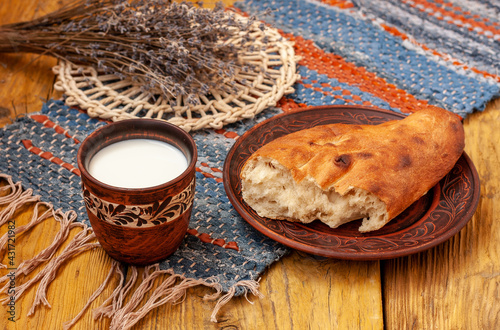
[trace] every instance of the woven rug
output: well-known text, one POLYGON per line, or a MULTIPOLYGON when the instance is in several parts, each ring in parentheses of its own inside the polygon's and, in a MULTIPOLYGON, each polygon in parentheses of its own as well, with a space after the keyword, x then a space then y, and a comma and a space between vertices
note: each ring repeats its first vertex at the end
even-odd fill
POLYGON ((372 0, 251 0, 235 4, 244 12, 256 14, 270 8, 270 15, 265 18, 266 22, 281 30, 286 37, 296 42, 295 53, 303 58, 299 63, 298 71, 302 79, 296 86, 296 93, 288 98, 294 102, 310 105, 335 104, 365 104, 406 113, 415 111, 428 104, 447 109, 464 117, 473 111, 484 109, 486 103, 499 94, 500 15, 498 2, 485 0, 474 1, 372 0))
MULTIPOLYGON (((162 274, 177 276, 178 282, 167 283, 165 291, 154 292, 153 300, 126 306, 101 306, 95 315, 112 317, 112 328, 126 328, 139 320, 130 313, 137 310, 144 312, 176 299, 162 299, 167 293, 178 299, 190 287, 201 285, 212 287, 216 293, 212 298, 219 299, 214 309, 213 320, 221 306, 233 296, 251 292, 258 295, 258 279, 268 266, 286 254, 289 250, 259 234, 244 222, 229 203, 224 191, 221 172, 226 154, 236 138, 258 122, 282 112, 316 105, 339 104, 354 104, 378 107, 408 114, 426 106, 445 108, 464 117, 476 110, 483 110, 487 102, 499 95, 500 83, 498 60, 500 31, 498 5, 488 1, 456 1, 452 3, 437 1, 335 1, 248 0, 235 5, 244 14, 262 13, 269 7, 271 13, 262 19, 279 30, 282 35, 295 43, 294 50, 301 57, 297 69, 302 79, 294 84, 295 91, 281 99, 277 107, 269 108, 252 118, 243 119, 218 130, 204 129, 192 133, 199 149, 196 196, 190 229, 180 249, 165 261, 147 268, 143 283, 162 274)), ((85 229, 68 247, 68 258, 57 258, 50 254, 67 236, 64 229, 73 226, 89 227, 80 192, 80 181, 75 159, 79 143, 91 132, 107 122, 94 119, 83 112, 65 105, 63 101, 49 101, 39 113, 24 117, 0 130, 0 172, 8 183, 0 203, 7 207, 0 213, 0 223, 5 226, 15 209, 28 202, 39 202, 56 211, 36 215, 28 226, 16 228, 18 232, 26 231, 53 214, 61 224, 61 236, 48 249, 49 262, 37 255, 16 270, 20 274, 37 268, 48 280, 57 273, 57 267, 74 254, 99 247, 92 243, 91 229, 85 229)), ((42 302, 50 280, 40 282, 32 311, 42 302)), ((126 272, 122 265, 114 264, 109 274, 126 272)), ((117 297, 126 290, 127 280, 112 293, 117 297)), ((17 299, 27 288, 21 282, 17 299)), ((4 250, 7 235, 0 239, 4 250)), ((127 271, 133 276, 136 269, 127 271)), ((140 285, 138 293, 146 289, 140 285)))
MULTIPOLYGON (((180 276, 187 281, 177 288, 181 291, 196 285, 206 285, 225 293, 225 297, 244 294, 248 291, 258 294, 256 281, 265 268, 289 251, 279 244, 262 236, 241 219, 225 195, 221 170, 227 153, 235 138, 257 122, 276 114, 279 109, 268 111, 257 118, 234 124, 230 130, 203 130, 194 135, 198 150, 197 181, 194 205, 188 233, 179 249, 165 261, 149 267, 152 276, 170 272, 180 276)), ((9 196, 0 199, 0 205, 16 200, 0 216, 6 222, 8 213, 23 204, 40 200, 47 206, 59 211, 55 219, 70 218, 84 227, 90 227, 81 193, 81 179, 75 161, 80 142, 91 132, 107 122, 91 118, 84 112, 67 106, 61 101, 51 101, 45 104, 41 112, 21 118, 0 131, 0 173, 8 173, 10 182, 21 182, 26 191, 21 195, 20 189, 13 188, 9 196)), ((21 285, 16 288, 16 294, 27 289, 21 285)), ((21 275, 26 267, 19 266, 16 271, 21 275)), ((18 234, 28 229, 18 227, 18 234)), ((49 271, 46 278, 54 273, 49 271)), ((85 236, 90 241, 90 233, 85 236)), ((86 245, 90 249, 96 246, 86 245)))

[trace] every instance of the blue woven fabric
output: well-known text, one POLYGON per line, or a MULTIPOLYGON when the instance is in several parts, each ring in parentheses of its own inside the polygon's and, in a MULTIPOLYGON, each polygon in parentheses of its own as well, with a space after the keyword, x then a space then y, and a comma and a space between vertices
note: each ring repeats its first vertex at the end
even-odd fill
MULTIPOLYGON (((493 75, 498 74, 500 66, 498 62, 500 30, 496 36, 488 37, 482 34, 442 22, 418 6, 412 6, 413 2, 387 1, 355 1, 357 6, 343 9, 320 1, 308 0, 251 0, 243 2, 238 2, 235 6, 245 12, 258 15, 269 9, 269 14, 263 19, 269 24, 288 33, 308 39, 313 41, 317 47, 328 53, 340 55, 346 60, 362 67, 422 100, 454 112, 464 117, 475 110, 482 110, 488 101, 499 95, 499 80, 478 74, 476 70, 485 70, 493 75), (412 43, 400 36, 392 34, 382 28, 386 25, 398 28, 402 32, 424 45, 412 43), (455 65, 450 55, 459 60, 464 65, 455 65), (442 56, 435 55, 431 50, 441 52, 442 56)), ((381 95, 375 93, 371 95, 365 95, 365 100, 387 108, 379 99, 381 95)), ((299 69, 303 77, 310 78, 317 74, 313 69, 303 66, 299 69)), ((318 96, 308 95, 298 97, 307 99, 310 105, 325 104, 323 100, 317 102, 318 96)), ((490 13, 495 13, 495 6, 484 4, 490 13)), ((356 84, 352 84, 346 88, 356 93, 356 84)), ((498 23, 499 18, 489 18, 490 24, 498 23)))
MULTIPOLYGON (((484 109, 486 103, 499 94, 500 84, 498 61, 499 48, 498 19, 499 6, 491 1, 455 1, 464 7, 462 11, 448 8, 450 19, 439 19, 441 4, 427 0, 428 9, 411 1, 337 1, 325 2, 310 0, 249 0, 235 5, 244 12, 259 14, 271 8, 264 21, 282 30, 288 37, 297 38, 296 50, 303 57, 297 66, 302 79, 294 85, 295 92, 285 97, 281 105, 304 106, 343 104, 369 105, 405 113, 426 104, 442 107, 464 117, 473 111, 484 109), (474 13, 493 13, 480 22, 484 27, 472 26, 474 13), (463 13, 465 22, 455 22, 463 13)), ((288 252, 287 248, 259 234, 240 217, 229 202, 220 179, 224 160, 235 139, 212 130, 205 130, 192 133, 199 151, 196 193, 193 214, 190 227, 215 239, 237 242, 239 251, 203 242, 196 236, 187 235, 178 251, 160 264, 163 269, 171 268, 177 273, 193 278, 216 277, 226 291, 240 280, 257 279, 268 266, 288 252)), ((29 151, 21 142, 28 139, 35 146, 76 167, 77 142, 28 117, 24 117, 0 130, 0 172, 8 174, 48 202, 64 211, 75 210, 78 214, 78 220, 89 224, 80 191, 80 178, 66 169, 29 151)), ((88 117, 85 113, 67 107, 60 101, 50 101, 40 111, 53 122, 68 130, 69 134, 81 141, 91 132, 106 123, 88 117)), ((225 130, 240 136, 256 123, 283 111, 278 108, 269 108, 253 119, 247 119, 225 127, 225 130)))
POLYGON ((475 16, 480 17, 485 26, 493 27, 500 22, 500 7, 498 3, 482 1, 457 1, 453 7, 461 6, 461 10, 453 9, 448 10, 445 6, 434 1, 430 1, 427 10, 422 10, 421 6, 416 6, 412 3, 396 0, 375 1, 371 0, 355 0, 356 5, 360 8, 367 17, 380 19, 398 28, 414 37, 417 41, 426 45, 431 48, 447 54, 457 59, 462 59, 465 63, 469 63, 482 70, 493 72, 498 71, 499 65, 500 43, 500 30, 495 40, 494 33, 478 26, 474 27, 467 23, 465 19, 476 20, 475 16), (486 20, 484 15, 489 15, 486 20))
POLYGON ((350 97, 342 94, 341 90, 348 90, 354 95, 360 96, 361 100, 352 100, 352 104, 362 105, 367 100, 369 100, 373 106, 398 112, 401 112, 399 108, 391 106, 388 102, 373 95, 372 93, 360 90, 357 86, 339 82, 336 78, 331 78, 324 74, 320 74, 314 70, 311 70, 304 66, 298 66, 298 72, 302 78, 302 84, 296 84, 294 93, 288 96, 292 99, 297 102, 306 104, 310 106, 331 105, 341 105, 346 104, 346 100, 351 101, 350 97), (323 84, 340 87, 340 90, 336 92, 330 88, 330 90, 322 86, 323 84), (305 87, 311 84, 314 88, 305 87), (335 96, 342 96, 342 98, 335 98, 335 96), (322 91, 318 90, 321 87, 322 91))
MULTIPOLYGON (((235 241, 240 251, 202 242, 197 236, 187 235, 179 249, 167 260, 159 264, 162 269, 173 269, 176 273, 192 278, 205 279, 213 277, 222 285, 223 290, 227 291, 238 281, 258 278, 265 268, 288 252, 287 248, 263 236, 248 225, 236 212, 227 198, 223 185, 217 177, 221 177, 220 172, 214 172, 213 177, 197 172, 197 184, 192 219, 189 227, 195 229, 200 233, 206 233, 213 239, 222 239, 226 242, 235 241)), ((82 198, 80 177, 60 166, 31 152, 23 145, 22 140, 28 140, 43 151, 47 151, 66 162, 76 167, 76 155, 80 144, 29 117, 24 117, 0 130, 0 173, 10 174, 15 182, 20 181, 25 189, 32 188, 35 195, 40 195, 43 201, 53 204, 55 209, 60 209, 64 211, 75 210, 78 214, 77 220, 90 225, 82 198)), ((81 141, 91 132, 106 123, 90 118, 87 114, 68 107, 61 101, 51 101, 44 105, 41 114, 46 115, 53 122, 66 129, 70 135, 81 141)), ((226 155, 235 140, 210 130, 197 132, 194 136, 199 154, 198 167, 222 169, 226 155)), ((240 134, 258 122, 275 114, 281 110, 275 109, 266 112, 253 120, 248 120, 231 125, 227 130, 240 134)), ((236 287, 236 295, 243 293, 244 289, 236 287)))

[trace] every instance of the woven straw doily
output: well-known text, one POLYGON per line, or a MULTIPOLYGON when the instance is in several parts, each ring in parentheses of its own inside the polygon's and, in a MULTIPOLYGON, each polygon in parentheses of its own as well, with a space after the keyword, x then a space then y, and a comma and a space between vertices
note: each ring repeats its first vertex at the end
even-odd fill
POLYGON ((299 77, 296 71, 296 59, 292 43, 281 36, 277 30, 269 27, 262 31, 255 22, 251 32, 257 37, 253 44, 260 46, 260 50, 241 56, 242 62, 256 64, 262 69, 256 71, 237 74, 235 81, 246 81, 246 85, 233 95, 220 90, 212 90, 206 95, 199 95, 200 104, 195 106, 189 104, 182 98, 171 100, 164 96, 141 91, 140 87, 130 79, 120 80, 116 76, 98 72, 93 67, 79 66, 63 61, 53 68, 57 79, 54 88, 66 94, 65 103, 70 106, 77 106, 87 111, 90 116, 113 121, 132 118, 152 118, 165 120, 188 131, 210 128, 219 129, 225 125, 246 118, 251 118, 266 108, 275 105, 282 96, 294 92, 292 86, 299 77), (263 37, 269 41, 263 43, 263 37))

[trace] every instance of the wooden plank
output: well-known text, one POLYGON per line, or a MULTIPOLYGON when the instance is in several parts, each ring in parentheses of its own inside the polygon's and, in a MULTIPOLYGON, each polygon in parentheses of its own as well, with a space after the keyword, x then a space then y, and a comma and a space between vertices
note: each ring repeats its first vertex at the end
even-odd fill
MULTIPOLYGON (((214 292, 205 288, 191 288, 182 303, 173 305, 167 304, 152 311, 137 324, 138 329, 178 328, 189 329, 231 327, 246 329, 279 329, 306 328, 317 329, 346 328, 383 329, 383 324, 379 267, 379 262, 354 262, 317 258, 295 252, 272 265, 262 278, 260 291, 265 295, 262 299, 249 295, 247 301, 245 297, 237 297, 220 310, 217 323, 210 322, 210 316, 215 305, 215 301, 205 301, 203 297, 214 292)), ((82 254, 66 263, 58 272, 48 290, 47 297, 51 307, 39 306, 33 316, 27 317, 28 312, 32 307, 38 285, 34 285, 16 305, 16 329, 28 329, 37 328, 41 325, 49 329, 59 328, 78 314, 94 291, 99 287, 108 274, 111 260, 100 248, 82 254)), ((28 259, 50 244, 59 226, 51 217, 27 233, 16 239, 16 263, 28 259)), ((118 277, 114 276, 102 295, 98 297, 73 329, 105 328, 110 324, 108 319, 96 321, 92 319, 92 310, 102 304, 118 283, 118 277)), ((25 207, 15 215, 17 227, 27 223, 31 217, 31 208, 25 207)), ((18 286, 38 274, 38 270, 26 277, 21 276, 16 279, 18 286)), ((0 308, 0 320, 7 320, 9 316, 6 308, 0 308)), ((74 237, 78 230, 73 230, 69 238, 74 237)), ((0 230, 0 236, 6 232, 5 227, 0 230)), ((57 250, 59 254, 67 243, 57 250)), ((7 272, 2 269, 1 276, 7 272)), ((144 299, 150 297, 151 291, 144 299)))
POLYGON ((212 291, 200 288, 192 289, 182 304, 162 307, 152 312, 137 325, 141 329, 163 329, 168 327, 185 329, 214 328, 246 329, 383 329, 383 324, 378 262, 349 262, 329 259, 319 260, 313 257, 294 252, 271 266, 260 281, 260 289, 265 297, 261 299, 248 295, 251 304, 243 297, 238 297, 222 308, 218 316, 218 324, 209 322, 214 303, 203 302, 203 297, 212 291))
POLYGON ((500 325, 499 285, 500 281, 500 198, 498 191, 500 184, 500 151, 499 147, 500 135, 500 100, 491 103, 483 113, 474 113, 464 121, 466 136, 466 151, 475 165, 481 181, 481 197, 477 211, 466 227, 448 241, 426 252, 406 258, 401 258, 383 263, 384 293, 385 301, 384 306, 387 329, 498 329, 500 325))
MULTIPOLYGON (((190 289, 184 301, 175 305, 165 305, 151 311, 135 327, 141 329, 217 329, 223 327, 249 329, 259 328, 274 329, 304 328, 319 329, 346 328, 383 329, 380 266, 378 262, 354 262, 320 259, 297 253, 292 254, 275 263, 262 277, 260 290, 265 296, 262 300, 249 295, 250 304, 244 297, 236 297, 221 309, 217 323, 210 322, 210 316, 215 305, 215 301, 204 301, 203 297, 213 291, 205 288, 190 289)), ((57 273, 56 277, 49 287, 47 298, 52 307, 40 306, 32 317, 27 316, 36 293, 37 285, 30 289, 22 299, 16 303, 16 325, 6 321, 9 316, 4 306, 0 306, 0 323, 9 329, 60 329, 63 324, 77 315, 89 298, 107 276, 111 260, 102 250, 98 249, 80 255, 66 263, 57 273)), ((44 99, 61 97, 52 89, 54 78, 50 68, 57 62, 53 59, 44 57, 32 63, 33 55, 11 54, 0 54, 0 127, 10 122, 10 119, 20 114, 39 111, 44 99)), ((19 1, 0 1, 0 22, 7 23, 33 18, 56 9, 63 4, 57 0, 41 0, 19 1)), ((16 248, 16 263, 28 259, 51 243, 59 225, 52 217, 19 238, 16 248)), ((94 321, 91 310, 102 304, 119 280, 114 276, 110 284, 91 306, 73 329, 103 329, 109 327, 109 320, 94 321)), ((15 217, 18 226, 28 222, 33 212, 28 206, 20 210, 15 217)), ((38 269, 28 276, 17 280, 19 285, 38 274, 38 269)), ((69 237, 74 237, 79 230, 74 229, 69 237)), ((6 227, 1 227, 0 235, 6 232, 6 227)), ((224 4, 231 4, 234 0, 225 0, 224 4)), ((6 270, 0 270, 0 276, 5 274, 6 270)))
MULTIPOLYGON (((59 269, 53 282, 48 286, 47 299, 51 307, 40 305, 32 318, 27 316, 32 307, 39 283, 35 284, 15 305, 15 315, 8 313, 10 310, 4 305, 0 305, 0 321, 9 329, 60 329, 65 322, 69 321, 78 314, 94 291, 99 287, 106 277, 111 264, 111 259, 100 249, 96 249, 75 257, 72 261, 65 264, 59 269), (8 320, 14 315, 15 322, 8 320), (90 267, 90 265, 97 265, 97 267, 90 267)), ((29 260, 48 246, 52 241, 60 227, 59 223, 53 218, 49 218, 24 234, 16 236, 13 252, 14 252, 15 268, 24 260, 29 260)), ((15 222, 15 226, 19 227, 29 222, 33 213, 34 204, 32 203, 21 208, 11 217, 15 222)), ((102 296, 95 301, 91 308, 97 308, 112 293, 113 289, 118 283, 118 278, 114 277, 104 291, 102 296)), ((40 269, 40 267, 27 276, 19 274, 14 278, 16 288, 34 278, 40 269)), ((92 318, 81 319, 80 325, 89 329, 110 323, 108 319, 96 323, 92 318)), ((59 255, 73 237, 81 230, 73 229, 70 234, 68 239, 57 251, 55 255, 59 255)), ((1 269, 0 274, 2 276, 12 271, 11 269, 1 269)), ((0 235, 4 235, 7 231, 7 226, 1 226, 0 235)), ((5 255, 1 262, 6 264, 9 256, 5 255)), ((7 297, 2 292, 1 299, 7 297)), ((44 267, 49 262, 44 262, 44 267)))
MULTIPOLYGON (((26 113, 39 111, 44 101, 50 98, 59 98, 61 94, 53 89, 54 77, 52 73, 52 67, 58 62, 53 58, 31 54, 0 54, 0 126, 10 123, 13 118, 26 113)), ((0 1, 0 23, 5 24, 29 20, 36 17, 46 14, 62 6, 58 1, 0 1)))

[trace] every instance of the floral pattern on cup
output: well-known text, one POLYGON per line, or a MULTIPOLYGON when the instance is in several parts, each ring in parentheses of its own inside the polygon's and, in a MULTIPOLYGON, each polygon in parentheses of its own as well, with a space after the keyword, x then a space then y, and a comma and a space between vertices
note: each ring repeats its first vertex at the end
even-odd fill
POLYGON ((182 192, 175 196, 171 196, 162 201, 158 201, 150 204, 140 205, 127 205, 110 202, 100 199, 84 187, 83 192, 84 201, 88 209, 99 219, 106 222, 121 226, 134 227, 153 227, 174 220, 184 213, 193 204, 194 194, 195 180, 192 181, 182 192))

